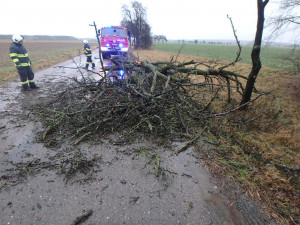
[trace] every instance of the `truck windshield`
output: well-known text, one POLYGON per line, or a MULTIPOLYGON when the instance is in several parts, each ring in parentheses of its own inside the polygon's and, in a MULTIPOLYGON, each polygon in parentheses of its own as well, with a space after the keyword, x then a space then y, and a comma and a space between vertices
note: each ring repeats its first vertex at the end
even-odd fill
POLYGON ((125 29, 116 28, 110 27, 112 28, 103 28, 101 31, 101 37, 127 37, 127 30, 125 29))

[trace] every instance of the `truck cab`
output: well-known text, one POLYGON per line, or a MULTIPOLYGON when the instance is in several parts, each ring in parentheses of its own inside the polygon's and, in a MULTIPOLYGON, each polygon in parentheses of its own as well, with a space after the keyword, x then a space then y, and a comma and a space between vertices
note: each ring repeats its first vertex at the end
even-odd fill
POLYGON ((128 52, 128 50, 130 46, 130 33, 127 29, 127 28, 119 26, 109 26, 105 27, 102 27, 102 28, 98 30, 98 35, 100 36, 100 40, 102 56, 104 58, 109 58, 113 55, 119 55, 126 56, 128 52))

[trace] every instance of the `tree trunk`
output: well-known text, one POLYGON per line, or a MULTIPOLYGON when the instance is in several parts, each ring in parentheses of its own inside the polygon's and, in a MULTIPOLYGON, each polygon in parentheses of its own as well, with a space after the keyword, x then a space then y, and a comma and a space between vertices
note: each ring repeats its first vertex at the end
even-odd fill
POLYGON ((257 23, 257 27, 255 39, 251 55, 252 63, 252 69, 248 77, 248 80, 243 95, 240 105, 244 105, 243 109, 247 108, 246 107, 246 103, 250 101, 254 86, 255 81, 260 70, 262 65, 260 59, 260 54, 262 38, 264 26, 264 10, 266 5, 268 4, 269 0, 265 0, 265 1, 261 0, 257 0, 258 16, 257 23))

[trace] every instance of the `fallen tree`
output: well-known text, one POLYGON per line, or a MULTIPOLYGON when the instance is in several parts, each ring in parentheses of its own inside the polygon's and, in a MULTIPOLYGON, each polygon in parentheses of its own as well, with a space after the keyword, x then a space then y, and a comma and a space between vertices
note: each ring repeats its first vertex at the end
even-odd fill
MULTIPOLYGON (((220 125, 228 123, 228 115, 238 110, 239 106, 230 103, 233 95, 242 94, 244 89, 243 85, 248 78, 226 69, 234 63, 231 63, 217 67, 216 64, 207 64, 193 61, 187 62, 156 62, 152 63, 131 58, 112 59, 114 66, 104 68, 107 73, 97 73, 102 78, 97 80, 86 77, 76 78, 50 101, 36 106, 35 111, 42 119, 45 128, 39 139, 51 145, 62 139, 73 139, 73 146, 93 135, 103 136, 116 131, 126 131, 126 136, 139 132, 170 140, 174 138, 188 138, 189 142, 197 137, 197 133, 205 127, 210 128, 212 120, 218 119, 220 125), (226 108, 225 112, 218 112, 211 106, 217 101, 222 101, 225 97, 227 104, 231 109, 226 108), (124 71, 124 76, 117 75, 120 70, 124 71), (199 66, 206 68, 201 70, 199 66)), ((231 118, 231 125, 236 120, 231 118)), ((257 98, 264 94, 262 92, 257 98)))

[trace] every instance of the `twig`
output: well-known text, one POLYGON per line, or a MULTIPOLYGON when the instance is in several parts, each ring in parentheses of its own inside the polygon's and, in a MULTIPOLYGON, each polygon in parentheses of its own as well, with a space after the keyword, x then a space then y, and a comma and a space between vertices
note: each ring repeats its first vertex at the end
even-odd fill
POLYGON ((77 145, 85 138, 91 134, 92 134, 92 132, 88 132, 83 135, 76 141, 72 144, 72 146, 76 146, 77 145))
POLYGON ((286 165, 273 162, 276 167, 280 167, 279 168, 288 170, 293 171, 300 171, 300 168, 299 167, 295 168, 297 167, 290 167, 286 165))
POLYGON ((211 115, 215 117, 216 116, 224 116, 238 110, 243 108, 245 106, 251 103, 252 102, 253 102, 262 96, 266 94, 268 94, 271 92, 266 92, 268 93, 263 93, 259 95, 255 98, 233 109, 226 112, 219 113, 213 114, 211 115))
POLYGON ((85 221, 92 215, 93 211, 94 210, 89 209, 91 210, 89 210, 81 215, 81 216, 76 217, 76 218, 72 224, 70 225, 78 225, 84 222, 85 221))
POLYGON ((200 133, 199 135, 198 135, 194 138, 187 142, 186 142, 184 146, 178 150, 177 149, 176 155, 177 155, 182 152, 186 150, 192 145, 200 138, 202 134, 206 129, 208 127, 205 127, 200 133))
POLYGON ((232 28, 236 42, 238 46, 238 50, 235 60, 228 64, 220 68, 219 70, 222 71, 223 69, 235 64, 237 61, 238 63, 241 53, 241 47, 240 43, 236 34, 236 31, 233 24, 232 18, 227 15, 227 18, 230 20, 232 28))

